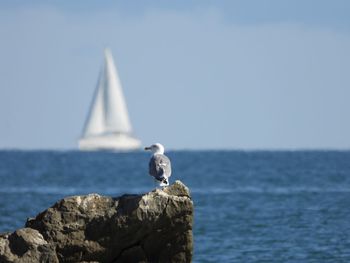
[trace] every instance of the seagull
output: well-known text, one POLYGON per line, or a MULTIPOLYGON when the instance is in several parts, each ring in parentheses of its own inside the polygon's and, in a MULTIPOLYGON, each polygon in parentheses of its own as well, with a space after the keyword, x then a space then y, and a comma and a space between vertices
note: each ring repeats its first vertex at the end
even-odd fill
POLYGON ((160 182, 159 186, 164 187, 162 186, 167 186, 169 185, 169 181, 168 179, 171 175, 171 163, 169 159, 165 154, 164 156, 164 147, 161 143, 156 143, 148 147, 145 147, 145 150, 149 150, 153 152, 153 154, 149 162, 149 172, 150 176, 153 176, 156 180, 160 182))

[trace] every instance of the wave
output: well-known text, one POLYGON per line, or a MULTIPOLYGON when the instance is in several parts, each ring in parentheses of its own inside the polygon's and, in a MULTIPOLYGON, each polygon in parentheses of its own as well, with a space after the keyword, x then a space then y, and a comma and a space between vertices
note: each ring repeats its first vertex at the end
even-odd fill
MULTIPOLYGON (((134 194, 147 193, 155 188, 139 187, 109 187, 105 188, 87 187, 62 187, 64 186, 56 187, 49 186, 27 187, 13 187, 0 187, 0 194, 41 194, 64 195, 64 196, 73 195, 95 193, 110 195, 120 195, 125 193, 134 194)), ((190 188, 190 192, 193 194, 233 194, 237 193, 272 194, 280 195, 287 194, 310 193, 350 193, 350 188, 342 187, 262 187, 247 186, 243 187, 227 188, 220 187, 190 188)))
POLYGON ((198 194, 224 194, 245 193, 268 194, 275 194, 279 195, 286 194, 311 193, 350 193, 350 188, 340 187, 261 187, 245 186, 247 187, 225 188, 220 188, 216 187, 199 189, 201 188, 195 188, 191 189, 191 193, 198 194))
POLYGON ((59 187, 43 186, 38 187, 0 187, 0 194, 41 194, 64 195, 64 196, 73 195, 95 193, 110 195, 114 195, 118 194, 119 195, 125 193, 131 194, 138 193, 142 193, 147 192, 153 189, 142 187, 144 188, 117 188, 113 187, 105 188, 80 187, 59 187))

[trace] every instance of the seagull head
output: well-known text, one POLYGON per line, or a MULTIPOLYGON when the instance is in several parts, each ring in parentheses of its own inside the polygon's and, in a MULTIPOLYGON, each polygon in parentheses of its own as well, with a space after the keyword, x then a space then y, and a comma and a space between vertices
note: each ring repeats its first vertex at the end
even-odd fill
POLYGON ((156 144, 152 144, 151 146, 143 148, 146 150, 149 150, 153 152, 155 154, 164 154, 164 147, 163 145, 159 143, 154 143, 156 144))

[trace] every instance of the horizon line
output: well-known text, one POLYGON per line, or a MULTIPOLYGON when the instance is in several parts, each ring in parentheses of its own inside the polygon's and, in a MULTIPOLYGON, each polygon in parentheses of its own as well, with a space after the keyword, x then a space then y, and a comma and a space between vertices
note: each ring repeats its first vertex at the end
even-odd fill
MULTIPOLYGON (((342 152, 340 151, 350 151, 350 148, 328 147, 289 147, 291 148, 286 147, 272 148, 274 147, 268 148, 270 147, 262 148, 236 148, 232 147, 228 148, 220 147, 206 147, 200 148, 190 147, 186 148, 182 147, 170 147, 165 151, 169 152, 176 151, 199 151, 203 152, 210 151, 225 151, 248 152, 274 152, 272 151, 279 152, 308 152, 317 151, 321 152, 334 151, 342 152)), ((4 147, 0 147, 0 151, 19 151, 24 152, 39 151, 66 152, 70 151, 83 152, 106 152, 125 153, 140 152, 144 152, 142 147, 138 150, 128 151, 114 151, 102 150, 82 151, 77 148, 59 148, 55 147, 41 148, 36 148, 4 147)))

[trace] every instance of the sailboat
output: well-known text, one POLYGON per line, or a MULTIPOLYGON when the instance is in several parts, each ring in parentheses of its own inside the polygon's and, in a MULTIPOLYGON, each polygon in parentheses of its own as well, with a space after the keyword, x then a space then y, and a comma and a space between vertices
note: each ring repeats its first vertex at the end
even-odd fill
POLYGON ((132 129, 120 81, 118 76, 116 67, 110 50, 105 48, 105 58, 104 65, 102 69, 86 121, 84 127, 82 135, 79 141, 79 150, 109 150, 122 151, 135 150, 141 148, 141 142, 132 135, 132 129))

